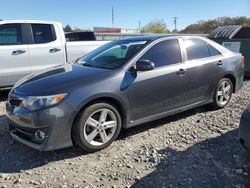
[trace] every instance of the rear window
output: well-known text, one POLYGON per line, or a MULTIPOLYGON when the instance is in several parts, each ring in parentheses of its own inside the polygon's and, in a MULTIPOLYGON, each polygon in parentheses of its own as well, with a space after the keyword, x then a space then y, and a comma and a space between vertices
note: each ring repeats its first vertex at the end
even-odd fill
POLYGON ((78 33, 79 40, 82 41, 91 41, 96 40, 95 36, 93 32, 80 32, 82 33, 78 33))
POLYGON ((77 38, 76 33, 69 33, 65 34, 66 41, 77 41, 77 38))
POLYGON ((35 44, 39 44, 48 43, 56 40, 55 32, 54 27, 53 25, 49 24, 31 24, 33 35, 34 42, 35 44))
POLYGON ((96 39, 95 34, 92 32, 77 32, 73 33, 66 33, 65 35, 66 41, 95 41, 96 39))
POLYGON ((19 24, 5 24, 0 26, 0 45, 17 45, 22 44, 22 38, 21 29, 21 25, 19 24))

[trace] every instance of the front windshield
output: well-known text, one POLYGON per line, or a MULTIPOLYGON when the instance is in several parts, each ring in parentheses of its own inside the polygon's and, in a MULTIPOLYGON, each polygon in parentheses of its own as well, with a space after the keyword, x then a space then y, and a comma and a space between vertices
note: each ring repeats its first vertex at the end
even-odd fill
POLYGON ((92 67, 110 69, 115 69, 120 67, 124 64, 136 54, 146 45, 147 41, 134 41, 124 40, 120 40, 118 41, 112 42, 105 45, 99 48, 88 54, 79 60, 78 63, 84 66, 88 66, 92 67))

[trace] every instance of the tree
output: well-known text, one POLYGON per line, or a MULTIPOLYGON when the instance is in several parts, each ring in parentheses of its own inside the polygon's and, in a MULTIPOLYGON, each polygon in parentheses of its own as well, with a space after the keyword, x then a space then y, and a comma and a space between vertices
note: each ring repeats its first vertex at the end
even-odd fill
POLYGON ((73 31, 75 32, 79 32, 83 31, 83 30, 77 27, 75 27, 73 31))
POLYGON ((66 25, 63 29, 64 29, 64 32, 71 32, 72 30, 71 26, 70 25, 66 25))
POLYGON ((155 20, 153 21, 152 21, 142 28, 141 32, 144 33, 167 33, 171 32, 167 29, 167 27, 166 23, 162 20, 155 20))
POLYGON ((175 29, 171 32, 174 33, 179 33, 178 29, 175 29))

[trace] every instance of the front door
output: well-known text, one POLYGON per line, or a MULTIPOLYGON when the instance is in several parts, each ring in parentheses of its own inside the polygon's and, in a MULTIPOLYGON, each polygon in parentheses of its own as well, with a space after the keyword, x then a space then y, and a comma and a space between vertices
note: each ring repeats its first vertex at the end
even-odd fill
POLYGON ((173 39, 169 40, 165 40, 157 43, 150 48, 139 60, 149 60, 155 64, 155 69, 150 71, 140 72, 136 73, 134 81, 128 89, 129 94, 130 116, 132 121, 148 117, 149 116, 155 115, 181 107, 185 105, 185 86, 186 81, 185 68, 182 62, 182 58, 179 43, 177 39, 173 39))

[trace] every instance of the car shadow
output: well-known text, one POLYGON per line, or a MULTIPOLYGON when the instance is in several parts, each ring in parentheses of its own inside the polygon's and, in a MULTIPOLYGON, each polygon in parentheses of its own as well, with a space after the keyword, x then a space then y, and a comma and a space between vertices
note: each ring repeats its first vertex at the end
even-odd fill
MULTIPOLYGON (((40 152, 28 147, 13 140, 9 135, 7 126, 1 126, 1 122, 6 125, 7 123, 5 117, 1 116, 0 119, 0 135, 1 139, 0 146, 0 173, 11 173, 20 172, 20 170, 27 170, 42 166, 47 164, 50 162, 57 161, 74 158, 83 155, 91 155, 91 154, 83 151, 77 147, 73 147, 54 151, 44 152, 40 152)), ((124 130, 122 130, 120 135, 119 135, 118 139, 125 139, 129 137, 156 127, 164 125, 168 123, 176 121, 182 118, 188 117, 201 112, 207 111, 206 107, 202 108, 198 108, 194 109, 175 115, 152 122, 144 124, 143 125, 124 130)))
POLYGON ((204 106, 188 110, 177 114, 173 115, 157 120, 140 125, 127 129, 122 129, 120 136, 119 134, 119 139, 124 139, 137 134, 141 132, 147 131, 147 130, 158 127, 158 126, 162 126, 171 122, 173 122, 177 121, 181 119, 184 119, 188 117, 192 116, 196 114, 212 111, 215 111, 208 105, 206 105, 204 106))
POLYGON ((62 160, 69 159, 83 155, 90 154, 88 153, 83 151, 78 148, 68 148, 60 150, 45 152, 41 152, 28 147, 20 143, 13 140, 7 132, 3 137, 2 133, 0 134, 1 138, 0 151, 0 173, 15 173, 19 172, 23 170, 29 170, 46 165, 47 164, 54 161, 58 161, 62 160))
POLYGON ((244 79, 244 81, 249 81, 250 80, 250 76, 245 76, 244 79))
POLYGON ((174 150, 170 148, 166 148, 158 152, 163 156, 160 162, 156 167, 154 171, 136 182, 132 187, 136 188, 159 187, 230 187, 234 187, 238 184, 248 186, 250 185, 250 180, 249 175, 245 176, 244 172, 250 174, 250 156, 244 150, 239 143, 237 136, 237 131, 236 129, 220 136, 202 141, 194 145, 183 151, 174 150), (239 174, 236 173, 236 169, 243 169, 243 172, 239 174))

